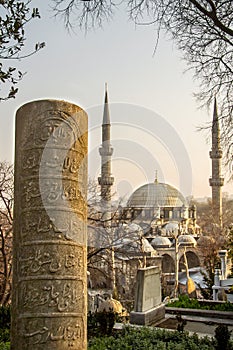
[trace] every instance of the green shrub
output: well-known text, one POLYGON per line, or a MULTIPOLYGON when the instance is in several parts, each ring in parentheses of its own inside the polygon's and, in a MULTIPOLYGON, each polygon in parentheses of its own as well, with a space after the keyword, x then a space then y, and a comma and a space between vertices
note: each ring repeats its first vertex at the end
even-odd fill
POLYGON ((233 303, 227 302, 219 304, 205 304, 201 303, 196 299, 191 299, 186 295, 180 295, 178 300, 176 300, 166 305, 169 307, 183 308, 198 309, 210 310, 221 311, 233 311, 233 303))
POLYGON ((4 328, 2 329, 0 329, 0 342, 6 342, 10 341, 10 329, 4 328))
POLYGON ((113 330, 114 325, 116 321, 121 321, 121 317, 116 313, 112 311, 104 311, 102 312, 97 312, 93 313, 89 312, 88 315, 87 321, 88 337, 93 337, 99 335, 99 334, 104 335, 111 335, 113 330))
POLYGON ((11 317, 11 311, 10 306, 0 306, 0 329, 5 328, 6 328, 10 329, 11 317))
POLYGON ((88 350, 131 350, 140 350, 144 349, 149 350, 198 350, 215 350, 212 340, 205 338, 199 339, 197 335, 189 336, 187 332, 183 332, 181 333, 177 331, 173 332, 165 330, 161 330, 147 327, 137 328, 125 327, 120 334, 118 333, 111 337, 93 338, 89 341, 88 350))
MULTIPOLYGON (((10 341, 10 325, 11 321, 10 316, 10 306, 0 306, 0 350, 5 349, 4 344, 10 341)), ((6 348, 7 350, 7 347, 6 348)))
POLYGON ((225 303, 213 305, 212 308, 213 310, 220 311, 228 311, 232 312, 233 310, 233 303, 227 302, 225 302, 225 303))
POLYGON ((216 346, 216 350, 224 350, 222 349, 228 350, 231 348, 230 343, 231 331, 229 331, 227 326, 225 325, 219 325, 215 330, 215 338, 217 343, 216 346))
POLYGON ((0 343, 0 350, 10 350, 10 342, 5 342, 7 343, 1 342, 0 343))
POLYGON ((169 307, 186 308, 199 309, 201 308, 200 304, 197 299, 191 299, 186 295, 180 295, 178 299, 166 305, 169 307))

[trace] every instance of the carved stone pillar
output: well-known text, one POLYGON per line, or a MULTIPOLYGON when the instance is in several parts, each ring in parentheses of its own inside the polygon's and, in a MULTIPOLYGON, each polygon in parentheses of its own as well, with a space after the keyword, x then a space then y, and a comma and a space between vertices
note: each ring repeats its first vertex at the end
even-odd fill
POLYGON ((87 305, 86 268, 86 230, 87 208, 86 201, 87 179, 87 115, 80 107, 64 101, 50 100, 43 100, 29 103, 21 107, 16 114, 15 180, 14 228, 13 251, 12 335, 11 349, 18 350, 64 350, 69 349, 82 350, 87 348, 86 333, 86 309, 87 305))

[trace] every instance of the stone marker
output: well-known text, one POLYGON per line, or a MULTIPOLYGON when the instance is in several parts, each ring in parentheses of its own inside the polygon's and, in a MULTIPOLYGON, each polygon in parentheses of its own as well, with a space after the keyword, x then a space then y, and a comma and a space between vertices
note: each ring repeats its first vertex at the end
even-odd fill
POLYGON ((87 294, 86 281, 86 230, 87 208, 86 201, 87 179, 87 115, 80 107, 64 101, 48 100, 30 102, 22 107, 16 113, 15 179, 14 229, 13 244, 13 277, 11 350, 64 350, 69 349, 82 350, 87 348, 86 331, 87 294))
POLYGON ((159 321, 165 317, 165 306, 161 302, 161 291, 160 272, 159 267, 155 266, 144 268, 139 268, 137 272, 136 291, 135 296, 134 311, 130 313, 130 323, 134 324, 145 325, 151 325, 155 324, 159 321))

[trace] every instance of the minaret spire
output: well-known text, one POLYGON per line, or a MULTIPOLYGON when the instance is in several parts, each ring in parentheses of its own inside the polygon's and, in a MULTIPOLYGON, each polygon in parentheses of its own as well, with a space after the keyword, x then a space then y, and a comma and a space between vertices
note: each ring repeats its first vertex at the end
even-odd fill
POLYGON ((212 208, 213 218, 220 227, 222 227, 222 187, 224 184, 224 179, 221 174, 221 167, 222 151, 220 143, 220 131, 218 114, 217 107, 217 102, 215 97, 214 106, 213 116, 212 129, 212 148, 210 152, 210 157, 212 160, 212 176, 209 180, 209 183, 212 188, 212 208))
POLYGON ((156 168, 155 174, 155 178, 154 183, 156 183, 157 185, 158 181, 158 171, 156 168))
POLYGON ((110 120, 109 106, 108 101, 107 83, 105 83, 105 87, 104 110, 103 114, 102 133, 102 144, 100 148, 99 147, 99 151, 101 158, 101 174, 98 180, 101 187, 101 197, 103 201, 110 202, 111 200, 111 188, 114 182, 114 178, 111 175, 112 160, 111 158, 113 153, 113 149, 110 142, 110 131, 111 127, 110 120))
POLYGON ((105 92, 104 107, 103 120, 103 124, 107 124, 107 125, 109 124, 110 126, 110 115, 109 110, 108 99, 107 84, 106 82, 105 84, 105 92))

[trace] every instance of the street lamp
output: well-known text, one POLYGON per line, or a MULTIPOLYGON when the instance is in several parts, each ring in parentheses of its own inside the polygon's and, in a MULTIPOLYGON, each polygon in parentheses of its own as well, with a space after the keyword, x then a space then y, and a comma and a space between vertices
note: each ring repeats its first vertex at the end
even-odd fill
POLYGON ((174 235, 175 245, 175 278, 174 293, 174 297, 177 298, 178 296, 178 292, 179 280, 178 275, 179 267, 178 250, 179 250, 178 235, 176 235, 175 237, 174 235))
POLYGON ((181 225, 179 222, 179 227, 173 231, 173 236, 175 243, 175 278, 174 293, 174 297, 177 298, 178 296, 179 278, 178 274, 179 270, 179 245, 178 238, 181 232, 181 225))

